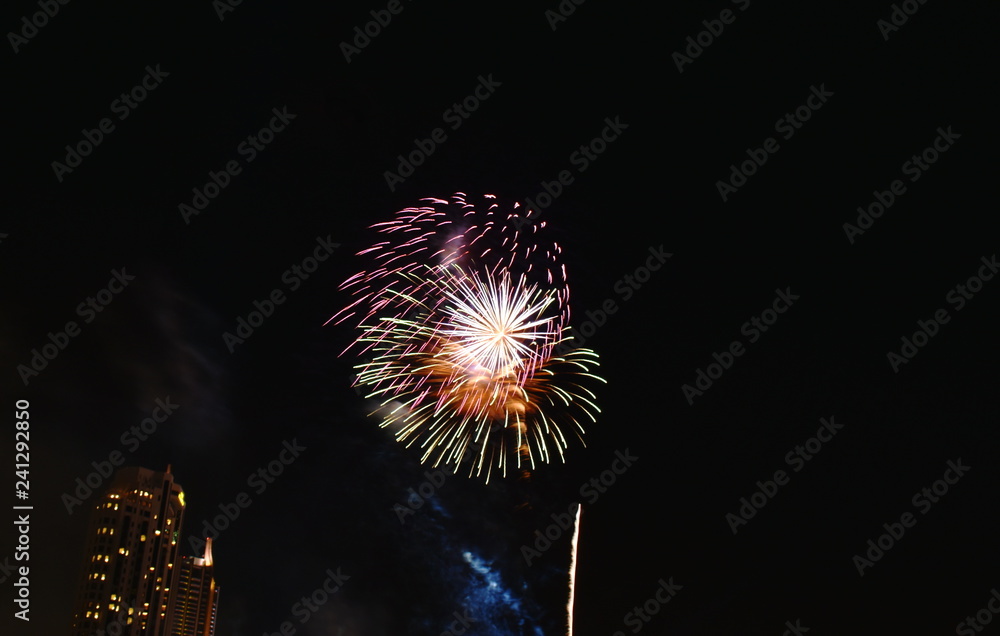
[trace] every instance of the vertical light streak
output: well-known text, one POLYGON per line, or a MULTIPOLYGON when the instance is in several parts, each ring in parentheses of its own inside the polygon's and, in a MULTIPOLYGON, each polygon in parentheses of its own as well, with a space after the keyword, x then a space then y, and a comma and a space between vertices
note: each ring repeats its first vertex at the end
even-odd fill
POLYGON ((572 542, 572 547, 570 569, 568 611, 568 636, 573 636, 573 622, 575 591, 575 584, 577 557, 578 543, 582 513, 582 504, 577 504, 577 511, 574 532, 572 542))

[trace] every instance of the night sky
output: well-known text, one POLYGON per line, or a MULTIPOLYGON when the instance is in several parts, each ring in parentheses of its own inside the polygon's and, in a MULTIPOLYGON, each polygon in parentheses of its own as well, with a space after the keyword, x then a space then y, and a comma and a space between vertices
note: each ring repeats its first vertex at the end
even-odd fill
POLYGON ((195 554, 190 540, 241 493, 252 501, 215 540, 216 579, 221 588, 218 636, 273 635, 287 620, 302 636, 439 635, 463 615, 473 618, 466 634, 564 634, 569 535, 555 520, 582 501, 575 634, 773 635, 906 634, 991 633, 989 600, 1000 585, 996 522, 999 239, 996 229, 996 3, 769 3, 741 0, 650 7, 607 2, 490 3, 215 3, 63 4, 18 0, 5 6, 5 198, 0 223, 5 484, 14 488, 14 403, 30 400, 31 623, 13 618, 13 509, 2 524, 3 633, 47 636, 68 633, 89 506, 67 508, 64 496, 116 450, 127 464, 172 471, 186 493, 183 554, 195 554), (380 238, 371 226, 424 199, 457 193, 532 203, 564 250, 575 328, 600 356, 599 417, 566 458, 522 478, 483 480, 449 474, 425 504, 401 519, 398 506, 428 478, 416 452, 393 441, 352 386, 352 327, 323 324, 349 300, 338 284, 368 263, 356 254, 380 238), (323 584, 330 571, 348 576, 337 592, 302 623, 295 605, 323 584), (240 343, 223 338, 276 290, 282 303, 240 343), (159 402, 177 405, 145 440, 129 434, 159 402), (302 449, 271 483, 247 478, 280 457, 285 444, 302 449), (55 339, 65 343, 57 355, 29 371, 33 354, 55 339), (548 526, 555 540, 536 557, 525 551, 548 526), (311 273, 294 270, 318 250, 326 257, 311 273), (421 164, 400 174, 400 161, 416 151, 421 164))

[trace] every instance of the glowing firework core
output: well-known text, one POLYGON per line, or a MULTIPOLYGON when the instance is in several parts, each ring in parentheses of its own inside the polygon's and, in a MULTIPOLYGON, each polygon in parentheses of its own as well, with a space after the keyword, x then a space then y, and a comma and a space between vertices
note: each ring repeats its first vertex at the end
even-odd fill
POLYGON ((459 356, 455 363, 468 365, 475 372, 483 370, 493 375, 505 376, 516 369, 531 370, 541 355, 536 343, 550 344, 558 334, 553 332, 553 317, 542 318, 542 312, 555 300, 550 294, 539 299, 535 289, 513 288, 508 276, 504 276, 498 285, 492 279, 484 283, 478 279, 459 281, 457 293, 446 289, 445 294, 451 303, 447 308, 441 332, 447 339, 459 342, 459 356))

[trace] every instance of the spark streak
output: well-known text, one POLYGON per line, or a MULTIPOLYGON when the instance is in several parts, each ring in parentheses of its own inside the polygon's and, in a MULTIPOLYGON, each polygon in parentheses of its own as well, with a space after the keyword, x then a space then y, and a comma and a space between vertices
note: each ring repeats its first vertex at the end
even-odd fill
POLYGON ((573 636, 573 620, 575 596, 575 584, 577 560, 578 542, 580 531, 580 526, 582 515, 582 504, 577 504, 577 512, 575 520, 574 532, 572 540, 572 547, 570 569, 569 592, 569 598, 567 607, 568 613, 568 636, 573 636))

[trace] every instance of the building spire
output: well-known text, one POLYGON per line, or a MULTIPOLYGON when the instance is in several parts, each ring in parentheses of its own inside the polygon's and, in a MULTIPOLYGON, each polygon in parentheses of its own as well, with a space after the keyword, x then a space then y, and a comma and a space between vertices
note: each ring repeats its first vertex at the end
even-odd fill
POLYGON ((209 567, 213 565, 212 548, 212 537, 205 537, 205 541, 204 562, 204 566, 209 567))

